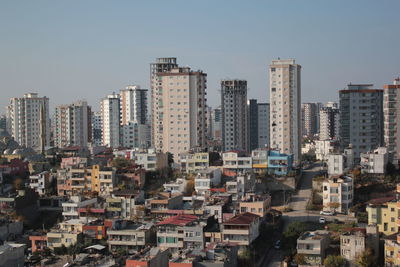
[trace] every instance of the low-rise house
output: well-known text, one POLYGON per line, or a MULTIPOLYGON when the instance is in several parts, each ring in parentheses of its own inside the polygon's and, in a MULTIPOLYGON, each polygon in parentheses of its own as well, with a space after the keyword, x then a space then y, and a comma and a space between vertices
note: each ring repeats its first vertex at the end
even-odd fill
POLYGON ((267 171, 268 165, 268 150, 266 149, 255 149, 257 150, 253 150, 251 154, 252 160, 252 167, 254 171, 259 173, 265 171, 267 171))
POLYGON ((57 247, 61 247, 63 246, 68 247, 82 241, 83 239, 83 233, 81 232, 70 232, 57 229, 52 229, 51 231, 47 233, 47 247, 53 249, 57 247))
POLYGON ((48 189, 50 188, 53 177, 49 171, 45 171, 35 175, 30 175, 29 180, 29 187, 35 191, 41 196, 45 195, 48 193, 48 189))
POLYGON ((130 151, 127 155, 127 157, 135 161, 135 163, 141 166, 147 171, 154 171, 157 169, 162 169, 168 167, 168 157, 167 153, 157 152, 153 149, 149 149, 147 150, 134 150, 130 151))
POLYGON ((219 185, 221 181, 221 170, 217 168, 213 169, 210 168, 197 171, 195 178, 195 192, 201 195, 204 195, 210 188, 215 187, 219 185))
POLYGON ((137 266, 146 267, 164 267, 168 266, 169 256, 170 252, 169 249, 163 249, 159 247, 153 247, 151 248, 147 248, 137 253, 126 260, 126 267, 139 267, 137 266))
POLYGON ((307 265, 313 265, 318 266, 322 264, 326 256, 326 251, 330 243, 329 231, 324 230, 320 230, 312 232, 306 232, 300 235, 300 236, 297 240, 297 254, 303 254, 307 265))
POLYGON ((163 186, 165 190, 165 191, 173 193, 184 193, 186 189, 187 181, 185 178, 178 178, 173 182, 165 183, 163 186))
POLYGON ((29 173, 29 162, 20 159, 14 158, 16 159, 12 159, 8 162, 5 162, 0 164, 0 171, 5 177, 5 175, 16 176, 21 176, 25 175, 29 173))
POLYGON ((88 164, 88 160, 87 158, 79 157, 70 157, 66 158, 62 158, 61 160, 61 164, 60 165, 61 169, 65 169, 71 167, 76 167, 74 166, 81 167, 86 167, 88 164))
POLYGON ((205 207, 204 208, 205 215, 209 216, 213 216, 219 223, 223 223, 223 214, 227 212, 228 210, 228 204, 231 203, 232 199, 232 194, 222 193, 211 195, 205 207))
POLYGON ((352 206, 354 193, 353 179, 347 176, 341 175, 343 176, 335 176, 324 180, 323 185, 323 205, 325 210, 334 210, 340 213, 347 213, 352 206))
POLYGON ((135 199, 133 195, 133 197, 125 196, 117 196, 113 194, 111 197, 106 198, 106 207, 107 213, 109 217, 121 218, 128 219, 126 218, 130 218, 135 214, 133 214, 135 203, 135 199))
POLYGON ((255 188, 256 179, 255 178, 255 174, 253 173, 246 173, 242 174, 239 174, 230 181, 226 181, 226 193, 228 193, 232 195, 232 200, 237 201, 235 200, 240 200, 245 194, 246 193, 250 192, 254 192, 255 188))
POLYGON ((385 174, 386 172, 386 166, 389 160, 389 154, 386 147, 381 147, 369 152, 360 154, 361 160, 360 159, 361 170, 363 173, 380 174, 385 174))
POLYGON ((203 229, 204 225, 200 223, 197 216, 193 215, 178 215, 176 216, 170 217, 162 221, 157 224, 157 245, 161 248, 168 248, 172 251, 176 251, 183 248, 204 248, 204 242, 203 229))
POLYGON ((47 249, 47 236, 45 235, 32 235, 28 237, 31 242, 31 246, 32 252, 33 253, 37 251, 43 251, 46 247, 47 249))
POLYGON ((222 225, 222 232, 223 242, 230 242, 235 243, 242 246, 248 246, 259 236, 259 232, 260 216, 252 213, 246 212, 247 213, 242 213, 235 216, 226 221, 222 225))
POLYGON ((252 157, 245 156, 245 154, 240 152, 234 151, 230 151, 232 152, 226 152, 222 154, 223 166, 224 172, 228 171, 236 173, 241 172, 245 172, 251 170, 253 166, 252 165, 252 157))
POLYGON ((25 260, 25 253, 24 253, 26 246, 25 244, 10 243, 6 243, 1 246, 0 247, 0 266, 16 267, 23 266, 24 266, 25 260))
POLYGON ((242 213, 250 212, 259 216, 262 218, 264 218, 266 214, 270 211, 271 207, 271 196, 269 195, 257 195, 253 193, 249 193, 245 195, 245 196, 239 203, 239 212, 242 213))
POLYGON ((65 220, 74 219, 79 219, 79 208, 84 208, 92 206, 96 204, 97 202, 97 198, 87 199, 85 199, 79 196, 73 196, 67 201, 62 203, 63 210, 62 214, 65 220))
POLYGON ((340 236, 340 246, 341 256, 343 257, 353 265, 356 265, 356 260, 361 254, 369 249, 372 251, 374 257, 377 259, 379 254, 379 234, 376 226, 370 225, 365 228, 352 228, 347 231, 343 232, 340 236))
POLYGON ((384 239, 385 244, 384 245, 384 257, 385 265, 383 266, 391 267, 395 267, 400 266, 400 234, 397 233, 386 237, 384 239))
POLYGON ((341 175, 345 173, 347 171, 353 168, 354 164, 354 156, 352 148, 351 147, 344 150, 344 153, 333 153, 329 154, 327 159, 328 171, 328 175, 330 176, 337 175, 341 175))
POLYGON ((326 161, 324 162, 328 161, 328 156, 338 150, 339 146, 339 142, 335 140, 315 140, 315 152, 316 158, 317 160, 326 161))
POLYGON ((103 239, 107 237, 107 229, 110 229, 112 226, 112 221, 99 219, 84 224, 82 228, 84 236, 87 237, 97 240, 99 240, 103 239))
MULTIPOLYGON (((398 232, 398 219, 399 215, 397 206, 397 202, 396 200, 380 203, 378 199, 374 201, 371 201, 366 208, 368 215, 368 224, 374 224, 378 226, 379 232, 387 236, 394 234, 398 232)), ((388 198, 384 198, 384 200, 388 198)))
POLYGON ((189 153, 181 153, 179 156, 181 171, 185 173, 191 173, 196 172, 200 170, 205 169, 209 167, 209 153, 207 152, 203 152, 193 153, 187 152, 189 153))
POLYGON ((156 198, 148 200, 147 201, 150 205, 151 213, 155 214, 160 213, 162 213, 168 210, 181 209, 183 208, 183 195, 180 193, 162 192, 161 191, 156 198))
POLYGON ((280 153, 279 151, 275 150, 269 150, 268 153, 268 170, 269 172, 279 176, 283 176, 288 175, 290 171, 292 171, 294 159, 294 155, 292 154, 288 154, 280 153))
POLYGON ((118 220, 113 223, 112 228, 107 230, 107 235, 108 239, 107 241, 110 251, 117 251, 118 249, 122 249, 130 254, 136 253, 142 249, 146 246, 154 245, 156 242, 156 229, 153 223, 142 224, 131 221, 126 221, 118 220))

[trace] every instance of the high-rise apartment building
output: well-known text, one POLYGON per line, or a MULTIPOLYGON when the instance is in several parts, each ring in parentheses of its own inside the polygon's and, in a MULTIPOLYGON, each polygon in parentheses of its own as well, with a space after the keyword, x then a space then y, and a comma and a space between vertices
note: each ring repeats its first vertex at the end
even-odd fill
POLYGON ((212 139, 216 141, 222 141, 222 112, 221 107, 216 107, 218 108, 212 109, 211 114, 212 128, 212 139))
POLYGON ((60 105, 56 107, 55 120, 55 134, 54 138, 55 142, 55 146, 59 147, 76 146, 86 147, 92 138, 91 110, 86 101, 80 101, 67 105, 60 105))
POLYGON ((140 86, 134 85, 130 85, 120 91, 120 97, 121 119, 121 124, 124 125, 128 124, 130 122, 134 122, 140 124, 146 124, 147 122, 148 111, 147 106, 147 89, 140 89, 140 86))
POLYGON ((283 60, 277 59, 279 60, 273 60, 269 67, 270 83, 269 81, 270 95, 270 146, 273 148, 279 149, 281 153, 294 154, 294 160, 296 161, 300 160, 301 152, 301 66, 295 63, 295 59, 283 60))
POLYGON ((222 118, 222 129, 223 151, 236 150, 248 151, 249 147, 248 146, 249 139, 248 138, 247 91, 247 80, 223 80, 221 83, 221 96, 222 118))
POLYGON ((400 78, 398 78, 393 81, 393 84, 384 85, 384 100, 383 104, 384 118, 384 142, 389 152, 395 152, 396 158, 399 159, 400 157, 400 114, 400 78))
POLYGON ((269 124, 270 116, 270 104, 268 103, 258 103, 258 127, 257 131, 258 137, 258 148, 270 147, 269 146, 269 139, 270 129, 269 131, 270 123, 269 124))
POLYGON ((257 100, 255 99, 251 99, 249 100, 248 101, 248 114, 249 118, 248 119, 249 124, 248 128, 249 128, 248 132, 249 138, 249 151, 255 150, 259 147, 258 144, 258 109, 257 100))
POLYGON ((175 160, 179 160, 179 153, 186 152, 192 149, 203 149, 206 145, 206 115, 207 111, 206 100, 206 90, 207 74, 201 71, 191 71, 189 67, 182 68, 173 68, 169 71, 160 72, 156 73, 154 79, 157 89, 157 97, 153 98, 157 103, 153 103, 153 121, 152 128, 154 132, 154 145, 156 149, 165 152, 171 152, 174 156, 175 160))
POLYGON ((157 74, 161 73, 170 72, 174 68, 178 68, 177 60, 174 56, 169 58, 157 58, 155 63, 150 63, 150 78, 151 100, 151 129, 152 145, 159 149, 162 145, 163 125, 159 123, 161 123, 163 119, 164 114, 163 113, 164 108, 163 97, 162 84, 160 84, 160 80, 157 74))
POLYGON ((109 95, 101 100, 101 109, 102 131, 102 144, 109 147, 115 148, 120 146, 120 99, 118 94, 112 93, 114 94, 109 95))
POLYGON ((39 97, 37 93, 28 93, 20 98, 13 98, 10 100, 10 104, 7 108, 7 127, 8 131, 16 141, 22 146, 34 148, 36 150, 40 151, 44 149, 44 147, 50 145, 50 129, 49 106, 49 98, 45 97, 39 97))
POLYGON ((341 149, 348 147, 351 143, 354 153, 354 157, 357 162, 360 158, 360 153, 364 153, 374 149, 382 145, 383 141, 383 90, 379 89, 373 89, 373 84, 349 84, 347 89, 339 90, 340 104, 340 137, 341 149))
POLYGON ((103 128, 101 111, 96 111, 98 112, 92 112, 92 142, 94 146, 101 146, 102 144, 102 126, 103 128))
POLYGON ((319 107, 318 103, 303 103, 302 106, 302 132, 303 136, 312 137, 316 134, 319 127, 318 123, 319 121, 318 114, 319 116, 319 107))
POLYGON ((320 126, 319 135, 319 140, 335 140, 339 139, 340 114, 337 103, 332 102, 328 102, 325 106, 321 108, 319 115, 320 126))

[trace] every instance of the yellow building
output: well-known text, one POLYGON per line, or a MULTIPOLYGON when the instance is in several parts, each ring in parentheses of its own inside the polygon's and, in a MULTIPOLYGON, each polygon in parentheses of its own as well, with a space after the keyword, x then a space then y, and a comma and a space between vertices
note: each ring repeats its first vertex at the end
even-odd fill
POLYGON ((197 153, 181 153, 180 156, 181 171, 184 172, 188 173, 195 172, 199 170, 205 169, 209 167, 209 154, 206 152, 201 152, 197 153))
POLYGON ((397 201, 387 202, 383 204, 369 204, 366 209, 368 213, 368 224, 377 224, 379 232, 383 233, 387 236, 392 235, 398 232, 397 219, 399 216, 399 212, 397 208, 397 204, 397 201))
POLYGON ((47 233, 47 247, 53 249, 56 247, 61 247, 63 244, 65 247, 69 247, 71 245, 73 245, 82 240, 83 234, 78 232, 70 232, 59 230, 51 230, 53 231, 47 233))
POLYGON ((400 235, 394 234, 385 238, 385 246, 384 250, 385 266, 400 266, 400 235))

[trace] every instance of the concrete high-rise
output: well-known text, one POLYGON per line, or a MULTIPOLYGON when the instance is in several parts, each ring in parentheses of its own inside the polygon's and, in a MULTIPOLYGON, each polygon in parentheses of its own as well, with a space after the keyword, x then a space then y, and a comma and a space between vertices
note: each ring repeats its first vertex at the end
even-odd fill
POLYGON ((147 104, 147 89, 140 89, 140 86, 134 85, 129 85, 124 89, 120 90, 120 97, 121 119, 121 124, 124 125, 128 124, 130 122, 134 122, 140 124, 146 124, 147 122, 148 111, 147 104))
POLYGON ((216 141, 222 141, 222 112, 221 107, 216 107, 218 108, 212 109, 211 113, 212 129, 212 139, 216 141))
POLYGON ((270 123, 269 124, 270 116, 270 104, 268 103, 258 103, 258 127, 257 131, 258 137, 258 148, 262 148, 269 147, 269 139, 270 129, 269 131, 270 123))
POLYGON ((92 138, 91 108, 86 101, 80 101, 67 105, 60 105, 56 107, 55 120, 55 134, 54 138, 55 142, 55 146, 59 147, 76 146, 86 147, 92 138))
POLYGON ((120 99, 118 94, 112 93, 114 94, 109 95, 101 100, 101 109, 102 131, 102 144, 109 147, 115 148, 120 146, 120 99))
POLYGON ((103 128, 101 111, 95 111, 97 112, 92 112, 92 144, 95 146, 101 146, 102 144, 102 126, 103 128))
POLYGON ((206 122, 207 111, 206 100, 206 90, 207 74, 201 71, 193 71, 188 67, 180 68, 173 68, 169 71, 159 72, 156 73, 154 79, 156 86, 157 95, 155 103, 153 101, 153 109, 152 128, 154 132, 153 144, 156 149, 165 152, 173 153, 175 161, 179 160, 179 154, 194 149, 204 149, 206 146, 206 131, 207 127, 206 122))
POLYGON ((49 105, 49 98, 45 97, 39 97, 37 93, 28 93, 20 98, 13 98, 10 100, 10 104, 7 108, 7 129, 17 143, 18 142, 21 146, 34 148, 35 150, 40 151, 46 146, 50 145, 50 128, 49 105))
POLYGON ((222 129, 223 151, 236 150, 248 151, 249 147, 248 131, 247 88, 247 80, 223 80, 221 83, 221 97, 222 119, 222 129))
POLYGON ((281 153, 294 154, 294 160, 298 162, 300 160, 301 152, 301 66, 295 63, 295 59, 279 60, 273 60, 269 68, 269 75, 270 79, 269 83, 270 93, 270 146, 279 150, 281 153))
POLYGON ((160 83, 160 77, 157 75, 161 73, 170 72, 174 68, 178 68, 177 58, 173 57, 167 58, 157 58, 155 63, 150 63, 150 78, 151 100, 151 128, 152 146, 158 148, 162 147, 163 125, 159 123, 163 120, 163 112, 164 108, 162 87, 160 83))
POLYGON ((335 140, 339 139, 340 113, 336 103, 332 102, 328 102, 324 107, 322 107, 319 114, 320 120, 319 140, 335 140))
POLYGON ((400 101, 399 103, 400 95, 400 78, 398 78, 393 81, 393 84, 384 85, 384 102, 383 106, 384 114, 384 142, 389 152, 395 152, 396 159, 400 159, 400 115, 400 101))
POLYGON ((364 153, 377 148, 383 144, 383 90, 379 89, 373 89, 373 84, 349 84, 347 89, 339 90, 340 104, 340 139, 341 149, 348 147, 351 143, 354 154, 354 158, 357 162, 360 158, 360 153, 364 153))
POLYGON ((319 114, 319 107, 318 103, 303 103, 302 106, 302 132, 303 136, 312 137, 316 134, 318 133, 317 130, 319 128, 318 124, 319 120, 318 118, 319 114))
POLYGON ((249 150, 251 151, 258 148, 258 109, 257 100, 255 99, 249 99, 248 102, 248 113, 249 119, 248 117, 249 127, 249 150))

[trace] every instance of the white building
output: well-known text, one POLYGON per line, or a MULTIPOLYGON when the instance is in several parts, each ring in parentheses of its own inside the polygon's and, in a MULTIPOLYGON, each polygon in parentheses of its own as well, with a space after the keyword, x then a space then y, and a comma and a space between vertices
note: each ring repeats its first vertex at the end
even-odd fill
POLYGON ((109 95, 101 100, 101 109, 102 131, 102 144, 109 147, 115 148, 120 146, 120 102, 119 95, 114 93, 115 94, 109 95))
POLYGON ((388 162, 389 158, 389 154, 387 148, 385 147, 381 147, 369 152, 360 154, 361 159, 360 162, 362 168, 362 172, 367 173, 381 174, 385 174, 386 170, 386 166, 388 162))
POLYGON ((384 115, 384 142, 389 152, 396 151, 396 158, 400 158, 400 129, 399 131, 400 123, 400 116, 398 116, 400 109, 400 105, 399 101, 400 95, 400 78, 398 78, 393 81, 393 84, 389 85, 384 85, 384 101, 383 105, 384 115))
POLYGON ((354 193, 353 183, 353 179, 347 176, 339 176, 326 179, 323 183, 323 202, 324 210, 334 210, 340 213, 347 213, 352 206, 354 193))
POLYGON ((159 102, 153 108, 152 130, 154 134, 153 137, 153 144, 156 149, 165 152, 169 152, 173 154, 176 161, 179 160, 179 154, 190 150, 194 148, 205 148, 206 144, 206 115, 207 111, 206 104, 206 90, 207 74, 201 71, 193 71, 188 67, 182 68, 173 68, 169 71, 157 73, 155 78, 158 94, 157 98, 159 102))
POLYGON ((151 135, 150 126, 146 124, 141 124, 131 121, 130 121, 126 123, 127 124, 121 126, 122 136, 121 141, 123 147, 128 148, 148 148, 150 145, 150 139, 151 135))
POLYGON ((226 152, 222 154, 223 166, 224 169, 228 169, 240 171, 251 170, 253 166, 252 165, 252 157, 241 156, 239 153, 235 152, 226 152))
POLYGON ((222 129, 223 151, 235 150, 248 151, 249 149, 248 145, 249 141, 248 126, 247 93, 247 80, 223 80, 221 83, 221 97, 222 119, 222 129))
POLYGON ((182 178, 177 178, 176 181, 163 184, 164 190, 173 193, 184 193, 186 189, 187 181, 186 179, 182 178))
POLYGON ((221 181, 221 170, 216 168, 217 169, 213 169, 209 168, 210 169, 206 169, 198 171, 195 178, 195 189, 196 193, 201 194, 203 194, 211 188, 215 187, 219 185, 221 181))
POLYGON ((140 124, 147 124, 147 115, 148 111, 147 104, 147 89, 140 89, 140 86, 136 85, 129 85, 124 89, 120 90, 120 97, 121 119, 121 124, 124 125, 128 124, 130 122, 134 122, 140 124))
POLYGON ((97 202, 97 198, 88 199, 86 200, 84 199, 80 196, 71 196, 69 200, 65 202, 62 203, 62 207, 63 209, 62 213, 64 220, 77 219, 79 219, 79 208, 84 208, 93 205, 97 202))
POLYGON ((49 98, 45 97, 39 97, 37 93, 28 93, 20 98, 11 98, 10 104, 7 108, 7 129, 14 139, 21 146, 34 148, 36 150, 40 151, 46 146, 50 145, 50 128, 49 105, 49 98))
POLYGON ((328 102, 325 106, 326 107, 322 107, 319 113, 320 128, 319 131, 319 139, 322 140, 329 140, 333 139, 337 140, 339 137, 340 117, 340 113, 338 108, 337 107, 337 103, 332 102, 328 102))
POLYGON ((270 104, 268 103, 258 103, 258 148, 260 148, 269 147, 270 137, 269 139, 270 127, 270 121, 269 123, 270 115, 270 104))
POLYGON ((167 153, 157 152, 153 149, 147 149, 149 150, 139 151, 131 151, 129 158, 134 160, 136 164, 140 165, 147 171, 155 171, 156 169, 160 169, 164 168, 168 166, 168 157, 167 153))
POLYGON ((57 147, 77 146, 86 147, 91 140, 92 137, 91 108, 86 101, 79 101, 68 105, 60 105, 56 107, 55 120, 55 133, 54 140, 57 147))
POLYGON ((101 146, 102 144, 102 128, 103 124, 102 121, 102 117, 101 112, 97 111, 98 112, 92 112, 92 144, 95 146, 101 146))
POLYGON ((328 175, 330 176, 335 175, 339 175, 343 174, 354 167, 354 157, 353 152, 351 148, 347 148, 349 149, 345 149, 344 153, 332 153, 328 155, 327 163, 328 167, 328 175))
POLYGON ((52 176, 50 172, 46 171, 45 171, 35 175, 30 175, 29 180, 29 187, 34 190, 41 196, 45 195, 47 193, 47 189, 49 188, 53 177, 52 176))
POLYGON ((332 140, 315 140, 315 149, 316 159, 318 160, 327 161, 328 159, 328 155, 334 153, 336 149, 340 148, 339 147, 337 142, 332 140))
POLYGON ((312 137, 316 134, 317 134, 317 130, 319 127, 318 122, 319 124, 319 118, 318 120, 319 112, 319 103, 303 103, 302 106, 302 132, 303 136, 312 137))
POLYGON ((270 147, 278 149, 281 153, 290 154, 294 154, 294 160, 299 162, 301 154, 301 70, 301 66, 295 63, 295 59, 283 60, 277 59, 279 60, 273 60, 271 65, 269 67, 270 80, 269 84, 270 90, 270 147))
POLYGON ((232 194, 232 200, 236 201, 242 199, 246 193, 254 192, 255 188, 256 179, 255 178, 255 174, 253 173, 243 173, 245 174, 240 174, 235 177, 232 181, 227 181, 226 184, 226 192, 230 194, 232 194))

